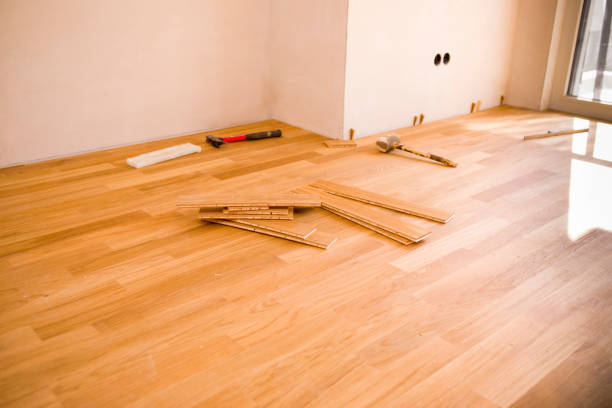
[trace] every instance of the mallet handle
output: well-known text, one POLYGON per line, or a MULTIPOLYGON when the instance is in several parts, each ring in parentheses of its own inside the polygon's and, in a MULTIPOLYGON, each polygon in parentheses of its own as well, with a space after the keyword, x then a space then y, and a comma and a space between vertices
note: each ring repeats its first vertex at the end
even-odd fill
POLYGON ((248 134, 246 136, 246 140, 254 140, 268 138, 277 137, 281 137, 282 133, 281 130, 276 129, 278 130, 260 132, 248 134))
POLYGON ((282 134, 281 130, 275 130, 271 131, 268 131, 253 133, 242 135, 227 137, 221 138, 225 143, 229 143, 234 142, 246 140, 256 140, 260 139, 276 137, 280 137, 282 134))
POLYGON ((453 161, 434 154, 423 152, 417 151, 399 144, 394 147, 396 148, 416 155, 433 160, 442 164, 449 167, 456 167, 457 163, 453 161))

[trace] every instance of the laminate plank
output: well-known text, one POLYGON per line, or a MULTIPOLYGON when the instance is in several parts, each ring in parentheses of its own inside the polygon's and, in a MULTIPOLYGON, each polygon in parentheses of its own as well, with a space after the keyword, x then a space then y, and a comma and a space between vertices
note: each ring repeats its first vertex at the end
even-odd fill
POLYGON ((59 228, 55 231, 39 234, 32 234, 33 236, 18 241, 14 241, 7 243, 11 237, 7 237, 0 240, 3 244, 0 248, 0 256, 4 256, 39 246, 43 243, 47 243, 84 233, 84 232, 104 228, 136 218, 145 217, 149 216, 140 211, 135 211, 130 213, 118 215, 114 217, 107 218, 66 228, 59 228))
POLYGON ((309 234, 307 238, 299 238, 293 235, 285 234, 267 229, 257 227, 257 226, 234 222, 230 220, 220 219, 212 219, 211 222, 226 225, 259 233, 273 236, 308 245, 316 246, 320 248, 327 249, 336 241, 336 238, 326 233, 315 230, 315 231, 309 234))
POLYGON ((590 128, 582 128, 580 129, 573 129, 562 131, 555 131, 541 134, 537 134, 524 136, 524 140, 540 139, 558 136, 580 133, 588 132, 590 128))
POLYGON ((325 145, 329 148, 341 148, 352 147, 356 147, 357 145, 356 143, 352 141, 340 140, 329 140, 324 142, 325 145))
POLYGON ((188 208, 207 208, 240 207, 264 206, 273 207, 298 207, 302 208, 313 207, 320 207, 320 200, 316 195, 308 194, 282 193, 284 194, 261 194, 257 195, 239 194, 216 194, 206 195, 204 194, 179 196, 177 203, 177 207, 188 208))
POLYGON ((6 194, 5 188, 17 185, 21 187, 51 182, 74 180, 78 177, 83 176, 90 176, 93 174, 97 174, 111 170, 117 170, 116 166, 110 163, 101 163, 95 165, 79 167, 75 169, 62 171, 57 169, 38 175, 33 176, 31 175, 24 176, 24 175, 0 178, 0 191, 6 194))
POLYGON ((335 195, 352 199, 394 210, 400 212, 425 218, 444 223, 448 222, 454 214, 450 212, 399 199, 384 195, 371 192, 354 187, 339 184, 324 180, 319 180, 311 184, 311 186, 335 195))
POLYGON ((291 235, 300 238, 305 239, 318 229, 315 226, 300 222, 293 221, 261 220, 233 220, 237 223, 239 223, 273 231, 287 235, 291 235))
POLYGON ((11 352, 16 349, 27 348, 32 348, 42 344, 42 340, 30 326, 22 326, 24 327, 19 327, 11 331, 6 332, 0 335, 0 353, 7 352, 7 351, 11 352))
POLYGON ((256 219, 279 220, 293 220, 293 208, 290 209, 287 214, 251 214, 247 212, 227 212, 209 208, 201 208, 198 215, 199 219, 203 220, 220 219, 232 220, 239 219, 256 219))
MULTIPOLYGON (((118 189, 135 186, 142 185, 169 180, 181 177, 189 176, 190 174, 201 175, 206 173, 209 169, 214 168, 220 165, 231 163, 231 160, 227 158, 221 158, 219 159, 202 161, 177 168, 173 168, 153 173, 147 173, 139 174, 138 177, 129 177, 124 173, 122 176, 108 182, 107 185, 110 189, 118 189)), ((139 170, 131 169, 132 171, 143 172, 144 170, 139 170)))
POLYGON ((612 402, 612 364, 603 362, 597 356, 606 353, 600 346, 591 343, 576 351, 541 380, 518 400, 510 406, 514 408, 527 407, 541 407, 545 406, 556 407, 571 407, 582 406, 603 407, 610 406, 612 402))
POLYGON ((22 396, 15 400, 9 402, 10 406, 34 408, 61 408, 65 406, 62 403, 52 391, 51 387, 45 386, 44 387, 22 396))
POLYGON ((244 206, 240 207, 234 206, 230 206, 225 208, 225 210, 230 211, 246 211, 263 210, 267 210, 271 207, 265 206, 244 206))
POLYGON ((227 208, 223 209, 223 213, 228 214, 235 214, 268 215, 288 215, 292 210, 291 206, 290 208, 272 208, 260 210, 238 210, 234 209, 232 210, 227 208))
POLYGON ((212 175, 220 180, 225 180, 273 168, 281 166, 298 161, 307 160, 318 157, 320 155, 315 152, 307 152, 303 153, 300 153, 296 155, 292 155, 277 159, 267 161, 253 165, 235 166, 234 164, 233 169, 217 173, 213 173, 212 175))
POLYGON ((353 217, 345 213, 331 209, 327 209, 331 212, 337 215, 350 221, 363 226, 368 229, 392 239, 402 244, 407 245, 415 242, 413 241, 393 233, 382 228, 380 228, 375 225, 371 224, 366 221, 353 217))
POLYGON ((508 406, 514 402, 527 391, 584 344, 586 339, 586 334, 579 328, 588 316, 583 313, 576 313, 559 324, 552 327, 540 336, 509 363, 503 373, 497 371, 475 387, 477 391, 491 401, 501 406, 508 406), (499 383, 502 377, 504 384, 499 383))
MULTIPOLYGON (((410 240, 413 242, 419 242, 432 233, 422 228, 405 222, 383 211, 369 207, 363 204, 347 199, 329 194, 324 192, 320 192, 321 205, 324 209, 328 209, 339 215, 347 215, 352 218, 364 221, 364 224, 373 225, 378 229, 382 229, 410 240)), ((309 192, 314 194, 318 190, 308 187, 299 189, 300 192, 309 192)))
MULTIPOLYGON (((573 127, 574 117, 556 112, 537 112, 507 106, 393 131, 416 148, 459 158, 463 165, 453 170, 379 153, 373 144, 379 135, 361 137, 354 148, 326 149, 323 136, 273 120, 0 170, 0 405, 5 406, 352 406, 609 406, 611 402, 612 309, 612 238, 608 207, 581 208, 577 202, 602 203, 601 195, 581 196, 571 187, 609 178, 605 161, 593 157, 595 140, 590 140, 585 154, 572 153, 572 138, 555 138, 536 143, 522 143, 522 136, 573 127), (204 193, 211 198, 231 193, 260 198, 272 192, 286 192, 332 177, 385 196, 455 211, 454 221, 443 225, 411 217, 411 222, 434 233, 416 245, 401 245, 373 234, 385 233, 408 244, 407 239, 340 210, 346 221, 327 210, 303 208, 295 213, 295 220, 239 220, 232 223, 284 228, 287 236, 317 238, 317 232, 330 231, 338 240, 327 250, 212 223, 202 225, 195 209, 176 207, 176 197, 204 193), (184 143, 202 144, 203 152, 136 170, 124 165, 127 157, 184 143), (284 137, 256 143, 238 143, 218 149, 201 143, 207 134, 230 135, 261 131, 279 127, 284 137), (567 236, 584 215, 591 223, 578 240, 567 236), (571 166, 574 160, 586 162, 594 173, 587 179, 571 166), (364 222, 372 232, 351 223, 364 222)), ((402 215, 350 199, 351 204, 385 213, 394 224, 408 219, 402 215)))
POLYGON ((545 170, 538 170, 504 183, 500 184, 496 186, 480 192, 473 197, 482 201, 489 202, 506 194, 514 192, 517 190, 525 187, 532 183, 540 183, 556 175, 555 173, 545 170))

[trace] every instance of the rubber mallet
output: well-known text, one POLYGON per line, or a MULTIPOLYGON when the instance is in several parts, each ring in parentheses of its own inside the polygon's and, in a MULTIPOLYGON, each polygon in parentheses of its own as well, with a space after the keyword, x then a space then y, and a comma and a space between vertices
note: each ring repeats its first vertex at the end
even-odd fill
POLYGON ((393 135, 389 135, 377 139, 376 144, 378 148, 381 152, 386 153, 390 152, 395 149, 404 151, 426 158, 436 161, 443 165, 450 167, 456 167, 457 163, 439 156, 433 154, 421 152, 408 148, 402 145, 400 139, 393 135))
POLYGON ((226 138, 211 136, 213 135, 206 136, 206 142, 217 148, 219 148, 222 144, 241 141, 248 140, 256 140, 268 138, 279 137, 283 134, 280 129, 271 131, 260 132, 242 135, 237 136, 225 137, 226 138))

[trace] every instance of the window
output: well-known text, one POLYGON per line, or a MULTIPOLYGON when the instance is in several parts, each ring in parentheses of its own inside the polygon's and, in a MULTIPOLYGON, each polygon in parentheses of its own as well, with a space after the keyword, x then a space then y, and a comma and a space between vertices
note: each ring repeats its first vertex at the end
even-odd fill
POLYGON ((609 52, 610 42, 610 26, 612 15, 612 0, 585 0, 584 2, 570 77, 568 95, 591 101, 612 104, 612 51, 609 52))

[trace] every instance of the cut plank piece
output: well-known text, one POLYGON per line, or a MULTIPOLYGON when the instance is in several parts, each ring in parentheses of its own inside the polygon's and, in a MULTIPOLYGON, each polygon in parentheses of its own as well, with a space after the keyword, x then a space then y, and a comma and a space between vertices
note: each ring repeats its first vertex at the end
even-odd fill
POLYGON ((304 244, 326 249, 330 247, 337 239, 326 233, 318 231, 315 231, 309 234, 307 238, 301 238, 291 235, 286 234, 235 221, 216 219, 209 221, 216 223, 233 227, 247 230, 263 234, 277 237, 304 244))
POLYGON ((287 214, 256 214, 234 213, 228 213, 214 209, 206 208, 201 208, 199 214, 199 218, 204 220, 213 219, 256 219, 279 220, 293 220, 293 208, 290 208, 287 214))
MULTIPOLYGON (((337 196, 321 191, 319 194, 323 208, 327 210, 352 221, 357 220, 361 221, 360 224, 367 227, 371 225, 375 227, 374 231, 379 233, 383 230, 399 236, 413 242, 418 242, 430 235, 430 232, 418 226, 407 223, 385 212, 345 198, 337 196)), ((300 188, 300 192, 312 192, 316 194, 317 190, 311 187, 300 188)))
POLYGON ((267 215, 265 214, 272 215, 274 214, 279 215, 288 215, 290 210, 292 207, 287 208, 272 208, 260 210, 231 210, 227 208, 223 209, 223 213, 228 214, 247 214, 256 215, 254 214, 263 215, 267 215))
POLYGON ((582 129, 574 129, 559 131, 548 132, 543 134, 539 134, 524 136, 524 140, 528 140, 545 138, 557 136, 573 134, 578 133, 588 132, 590 128, 584 128, 582 129))
POLYGON ((400 212, 424 218, 443 223, 448 222, 454 215, 454 213, 447 211, 418 204, 371 192, 354 187, 339 184, 324 180, 319 180, 311 185, 311 186, 329 193, 339 196, 394 210, 400 212))
POLYGON ((261 206, 274 207, 320 207, 321 203, 317 195, 308 194, 282 193, 280 194, 253 195, 239 194, 208 194, 180 196, 176 205, 180 207, 203 208, 243 207, 257 207, 261 206))
POLYGON ((235 206, 229 206, 225 208, 225 209, 229 211, 246 211, 263 210, 267 210, 270 208, 267 206, 241 206, 243 207, 235 206))
POLYGON ((356 147, 357 145, 355 142, 343 140, 335 140, 331 141, 327 141, 323 143, 329 148, 339 148, 352 147, 356 147))
POLYGON ((201 152, 201 147, 189 143, 179 145, 147 153, 126 159, 127 164, 135 168, 139 168, 154 164, 179 157, 190 154, 201 152))
POLYGON ((328 140, 330 141, 325 141, 324 144, 329 148, 333 148, 352 147, 356 147, 357 145, 356 143, 352 141, 342 140, 328 140))
POLYGON ((360 225, 373 231, 380 234, 392 239, 402 244, 407 245, 414 242, 410 240, 388 231, 366 222, 350 216, 344 213, 339 212, 329 208, 327 210, 337 215, 350 221, 360 225))
POLYGON ((294 221, 276 220, 233 220, 234 222, 259 228, 304 239, 308 238, 311 234, 317 230, 317 228, 311 225, 294 221))

